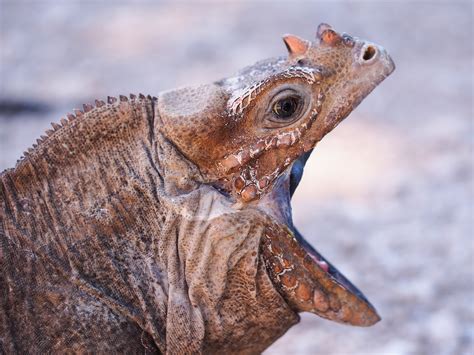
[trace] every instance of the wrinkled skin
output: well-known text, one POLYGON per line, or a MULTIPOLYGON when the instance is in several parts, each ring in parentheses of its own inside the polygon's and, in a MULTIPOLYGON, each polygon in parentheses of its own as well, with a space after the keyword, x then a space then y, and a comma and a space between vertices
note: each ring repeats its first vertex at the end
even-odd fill
POLYGON ((308 311, 342 323, 367 326, 379 321, 378 314, 362 294, 306 242, 292 224, 290 199, 302 175, 304 164, 314 146, 355 108, 360 101, 394 69, 392 61, 381 47, 338 33, 322 23, 314 44, 291 35, 283 37, 289 53, 288 57, 260 62, 233 77, 207 85, 162 93, 156 98, 140 96, 87 105, 49 132, 13 169, 4 171, 0 177, 0 350, 8 353, 81 352, 173 353, 261 352, 299 320, 298 312, 308 311))

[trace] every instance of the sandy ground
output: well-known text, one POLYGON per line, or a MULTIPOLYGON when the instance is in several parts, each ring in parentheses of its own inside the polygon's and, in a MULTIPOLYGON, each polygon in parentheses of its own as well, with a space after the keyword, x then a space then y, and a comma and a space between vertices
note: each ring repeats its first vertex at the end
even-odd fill
POLYGON ((337 29, 385 45, 398 65, 395 73, 370 95, 353 114, 320 144, 308 163, 307 171, 293 202, 296 225, 319 250, 365 292, 384 319, 372 328, 354 328, 326 321, 310 314, 302 314, 302 321, 267 350, 269 354, 474 354, 473 141, 473 2, 354 1, 350 2, 191 2, 170 3, 89 1, 80 5, 78 1, 10 1, 1 0, 0 7, 0 100, 4 105, 0 116, 0 170, 14 166, 16 160, 48 126, 74 107, 105 96, 141 92, 155 94, 161 90, 218 79, 260 59, 286 53, 280 37, 284 33, 292 33, 312 39, 318 22, 328 22, 337 29), (44 105, 46 109, 40 112, 6 110, 4 103, 44 105))

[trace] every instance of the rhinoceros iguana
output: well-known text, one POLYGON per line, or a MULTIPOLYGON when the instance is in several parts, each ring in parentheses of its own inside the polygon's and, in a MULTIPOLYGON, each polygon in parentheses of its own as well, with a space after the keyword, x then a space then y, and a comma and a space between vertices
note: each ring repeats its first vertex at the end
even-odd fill
POLYGON ((344 119, 395 67, 383 47, 334 31, 329 25, 320 24, 314 44, 292 35, 283 36, 289 56, 260 62, 231 77, 213 83, 160 93, 157 97, 132 95, 84 106, 54 125, 15 166, 0 175, 0 353, 93 352, 148 353, 260 353, 299 321, 299 312, 308 311, 333 321, 369 327, 380 319, 375 310, 361 293, 304 240, 292 224, 290 199, 301 177, 303 166, 315 144, 344 119))

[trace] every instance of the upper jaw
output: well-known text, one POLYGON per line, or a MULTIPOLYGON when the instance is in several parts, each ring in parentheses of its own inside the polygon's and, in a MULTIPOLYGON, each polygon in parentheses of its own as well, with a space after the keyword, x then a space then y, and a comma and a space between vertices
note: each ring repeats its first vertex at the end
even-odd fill
POLYGON ((307 242, 293 225, 291 215, 290 195, 291 177, 299 162, 306 161, 307 156, 302 156, 295 164, 279 177, 271 191, 262 198, 258 205, 260 209, 270 216, 271 221, 265 232, 262 241, 261 252, 270 277, 280 293, 296 312, 308 311, 316 314, 324 318, 347 324, 362 326, 370 326, 381 320, 375 309, 363 294, 329 262, 307 242))

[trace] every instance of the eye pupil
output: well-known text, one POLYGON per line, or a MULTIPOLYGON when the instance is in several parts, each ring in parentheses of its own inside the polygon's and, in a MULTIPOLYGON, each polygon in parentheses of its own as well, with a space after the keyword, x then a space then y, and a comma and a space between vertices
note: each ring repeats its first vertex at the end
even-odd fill
POLYGON ((287 97, 276 102, 273 108, 273 110, 276 116, 280 118, 284 118, 285 119, 291 117, 296 111, 298 107, 299 101, 300 100, 296 97, 287 97))
POLYGON ((293 106, 292 102, 286 101, 283 105, 283 111, 286 112, 291 112, 293 110, 293 106))

